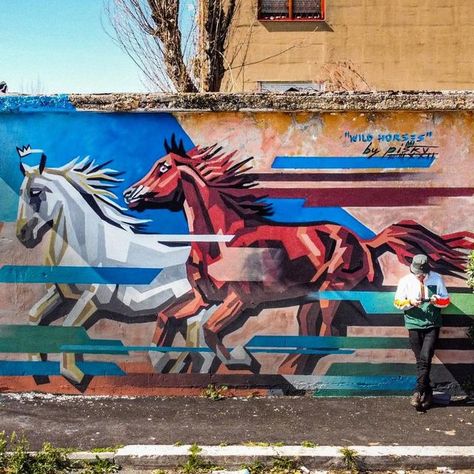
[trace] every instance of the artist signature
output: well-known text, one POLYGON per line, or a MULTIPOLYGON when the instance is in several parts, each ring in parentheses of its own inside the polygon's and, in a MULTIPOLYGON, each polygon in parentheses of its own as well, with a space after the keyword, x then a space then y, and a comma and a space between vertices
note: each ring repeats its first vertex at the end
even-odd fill
POLYGON ((439 154, 435 150, 439 147, 435 145, 426 145, 420 146, 413 141, 407 141, 398 146, 381 147, 378 145, 373 145, 373 142, 370 142, 363 152, 363 155, 369 158, 375 157, 396 158, 421 159, 434 158, 439 154))

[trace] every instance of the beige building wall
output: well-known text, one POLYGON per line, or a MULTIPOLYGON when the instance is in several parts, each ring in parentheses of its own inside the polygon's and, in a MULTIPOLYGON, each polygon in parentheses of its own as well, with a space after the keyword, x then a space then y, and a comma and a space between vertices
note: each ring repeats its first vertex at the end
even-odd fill
POLYGON ((350 72, 342 63, 350 64, 353 69, 363 77, 371 89, 383 90, 458 89, 472 89, 474 82, 474 0, 326 0, 326 20, 321 22, 262 22, 257 19, 257 0, 241 0, 227 54, 227 62, 231 67, 223 83, 223 91, 259 91, 259 81, 308 81, 323 82, 336 75, 337 70, 349 76, 349 80, 363 85, 354 72, 350 72))

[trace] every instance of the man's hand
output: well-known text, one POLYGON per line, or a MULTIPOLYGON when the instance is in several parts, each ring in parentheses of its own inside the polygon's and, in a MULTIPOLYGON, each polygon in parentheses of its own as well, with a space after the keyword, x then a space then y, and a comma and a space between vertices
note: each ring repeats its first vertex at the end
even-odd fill
POLYGON ((435 304, 436 304, 438 299, 440 299, 440 296, 435 294, 436 295, 432 295, 430 299, 430 303, 435 304))
POLYGON ((421 304, 422 303, 421 300, 417 299, 415 300, 410 300, 410 304, 415 307, 419 307, 421 304))

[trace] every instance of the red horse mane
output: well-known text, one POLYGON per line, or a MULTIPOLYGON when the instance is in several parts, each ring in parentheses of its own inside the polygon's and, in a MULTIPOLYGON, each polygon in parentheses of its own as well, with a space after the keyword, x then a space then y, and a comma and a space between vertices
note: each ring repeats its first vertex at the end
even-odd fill
POLYGON ((254 157, 249 157, 242 160, 234 160, 237 150, 229 153, 221 152, 223 148, 216 144, 206 147, 197 146, 186 153, 182 140, 177 144, 173 133, 170 145, 165 139, 164 146, 167 154, 172 153, 176 156, 175 160, 178 165, 186 165, 196 172, 209 188, 213 188, 217 190, 224 202, 244 219, 272 216, 272 206, 264 201, 266 196, 256 196, 247 190, 259 185, 251 175, 245 173, 253 167, 249 163, 254 157))

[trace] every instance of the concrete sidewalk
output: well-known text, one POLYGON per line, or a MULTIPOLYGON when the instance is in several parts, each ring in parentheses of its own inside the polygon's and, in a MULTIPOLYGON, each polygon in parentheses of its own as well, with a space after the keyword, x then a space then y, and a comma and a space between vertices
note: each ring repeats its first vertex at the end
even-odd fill
POLYGON ((197 443, 201 445, 238 444, 253 442, 279 443, 298 445, 304 440, 321 446, 370 445, 438 446, 474 446, 474 401, 458 400, 447 406, 434 407, 426 413, 418 413, 411 407, 407 397, 377 398, 318 398, 306 397, 228 398, 217 401, 197 397, 163 398, 122 398, 92 397, 37 394, 2 394, 0 398, 0 430, 25 434, 34 449, 39 448, 43 442, 48 441, 59 447, 68 447, 84 450, 101 447, 136 444, 186 444, 197 443))

